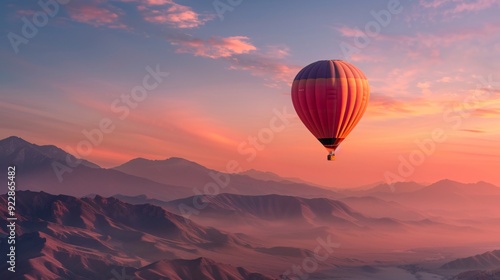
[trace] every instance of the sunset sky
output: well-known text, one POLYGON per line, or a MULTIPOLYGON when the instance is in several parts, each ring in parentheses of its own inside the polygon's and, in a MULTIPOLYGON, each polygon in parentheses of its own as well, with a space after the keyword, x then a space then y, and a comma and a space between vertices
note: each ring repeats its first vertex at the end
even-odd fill
POLYGON ((83 157, 104 167, 112 167, 136 157, 155 159, 182 157, 224 172, 229 161, 236 161, 244 169, 270 171, 286 177, 297 177, 323 185, 339 187, 359 186, 384 181, 387 174, 395 174, 406 180, 430 182, 446 178, 467 182, 486 181, 500 185, 500 19, 500 2, 495 0, 461 0, 299 1, 209 1, 153 0, 73 1, 57 5, 58 10, 45 17, 36 1, 3 1, 1 5, 0 80, 0 138, 16 135, 36 144, 54 144, 69 152, 78 150, 78 145, 87 138, 81 131, 97 129, 103 119, 111 120, 113 129, 83 157), (290 85, 296 73, 307 64, 321 59, 341 59, 351 62, 364 72, 370 82, 371 94, 366 115, 339 148, 336 161, 327 163, 325 149, 307 130, 295 114, 290 96, 290 85), (436 146, 406 175, 397 170, 402 158, 407 159, 419 149, 416 142, 429 139, 435 130, 442 132, 441 141, 430 144, 436 146), (156 68, 169 74, 139 102, 127 103, 122 99, 143 83, 144 76, 156 68), (276 118, 276 111, 293 115, 286 126, 270 135, 270 122, 276 118), (253 147, 248 138, 260 136, 267 142, 253 147), (24 26, 35 17, 37 32, 24 26))

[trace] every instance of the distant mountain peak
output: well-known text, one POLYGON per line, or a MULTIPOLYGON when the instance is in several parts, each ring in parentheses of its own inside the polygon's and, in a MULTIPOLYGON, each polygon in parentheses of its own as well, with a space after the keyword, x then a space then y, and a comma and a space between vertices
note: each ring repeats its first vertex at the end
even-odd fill
POLYGON ((484 181, 480 181, 473 183, 464 183, 448 179, 444 179, 436 182, 428 186, 427 188, 433 189, 479 189, 477 188, 494 190, 498 189, 498 187, 490 183, 484 181))
POLYGON ((445 178, 435 182, 436 183, 434 183, 430 185, 435 185, 450 184, 450 183, 453 184, 463 184, 461 183, 460 182, 445 178))
POLYGON ((320 185, 295 177, 283 177, 273 172, 267 171, 263 171, 255 169, 249 169, 238 173, 238 175, 242 175, 250 177, 258 180, 269 181, 273 181, 287 183, 294 183, 311 185, 312 186, 332 190, 329 187, 320 185))
POLYGON ((185 159, 180 157, 171 157, 166 159, 168 161, 189 161, 185 159))
POLYGON ((188 160, 180 157, 172 157, 164 159, 149 159, 140 157, 129 160, 128 162, 127 162, 119 166, 115 167, 116 168, 127 165, 136 164, 153 164, 157 163, 168 164, 177 165, 181 164, 197 166, 203 166, 193 161, 188 160))
POLYGON ((17 149, 28 146, 32 144, 19 137, 15 136, 11 136, 4 139, 0 140, 0 152, 6 153, 10 153, 17 149))
POLYGON ((268 171, 263 171, 255 169, 252 168, 242 172, 240 172, 240 174, 249 173, 261 173, 279 176, 275 173, 268 171))
MULTIPOLYGON (((17 136, 10 136, 10 137, 0 140, 0 158, 9 163, 10 164, 25 164, 24 169, 29 168, 49 162, 57 161, 60 162, 65 162, 69 156, 72 162, 77 158, 58 147, 53 145, 38 145, 27 141, 17 136)), ((80 164, 93 168, 99 168, 99 166, 91 162, 82 159, 80 164)))
POLYGON ((358 190, 361 192, 374 193, 398 193, 411 192, 424 188, 425 186, 413 181, 410 181, 406 182, 397 182, 392 185, 392 186, 386 183, 382 183, 370 188, 358 190))
POLYGON ((20 143, 26 143, 30 144, 30 143, 23 139, 17 136, 10 136, 8 137, 1 140, 0 139, 0 143, 6 141, 14 141, 20 143))
POLYGON ((244 175, 257 179, 270 181, 268 180, 275 181, 283 181, 287 180, 287 179, 280 176, 275 173, 268 171, 264 171, 253 169, 249 169, 241 172, 237 174, 244 175))
POLYGON ((469 269, 473 269, 494 268, 500 266, 500 250, 492 250, 494 251, 489 251, 482 254, 478 254, 473 256, 462 258, 457 259, 447 263, 443 264, 441 268, 450 269, 454 269, 459 268, 463 269, 465 268, 469 269))
MULTIPOLYGON (((217 213, 231 213, 236 216, 245 217, 250 216, 266 220, 278 220, 299 219, 308 221, 317 220, 317 221, 335 218, 347 222, 363 217, 343 202, 325 198, 305 198, 293 196, 288 196, 276 194, 258 195, 246 195, 223 193, 215 196, 198 196, 200 201, 209 205, 207 208, 210 209, 209 215, 217 213)), ((195 208, 193 196, 168 202, 170 209, 178 209, 179 205, 184 204, 195 208)))

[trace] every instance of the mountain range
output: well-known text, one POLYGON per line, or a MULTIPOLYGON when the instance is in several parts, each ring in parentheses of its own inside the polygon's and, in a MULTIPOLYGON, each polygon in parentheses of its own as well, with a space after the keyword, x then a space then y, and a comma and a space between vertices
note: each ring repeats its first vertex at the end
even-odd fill
MULTIPOLYGON (((114 271, 125 269, 143 279, 152 279, 147 275, 154 275, 176 279, 216 279, 221 275, 227 275, 225 279, 272 279, 259 274, 254 274, 240 267, 222 264, 205 258, 209 256, 234 262, 244 262, 245 257, 253 255, 272 260, 272 256, 264 253, 243 234, 234 234, 203 226, 171 213, 159 207, 147 204, 139 205, 132 205, 113 198, 105 198, 100 196, 81 198, 63 195, 53 195, 42 192, 18 191, 16 195, 16 209, 18 233, 17 246, 17 273, 45 279, 57 279, 56 275, 65 279, 108 279, 114 271), (227 251, 239 251, 243 255, 238 258, 225 256, 227 251), (194 273, 188 278, 184 278, 195 267, 200 268, 198 274, 194 273), (207 256, 200 260, 199 255, 207 256)), ((1 195, 0 200, 0 217, 5 220, 7 216, 6 195, 1 195)), ((6 257, 3 253, 0 257, 2 279, 11 279, 6 268, 6 257)), ((0 244, 0 250, 7 251, 7 232, 2 228, 2 238, 0 244)))
MULTIPOLYGON (((500 267, 498 246, 500 231, 500 188, 486 182, 466 183, 444 180, 429 184, 402 182, 392 185, 380 184, 354 189, 330 189, 293 178, 283 178, 274 173, 252 170, 236 173, 219 172, 183 158, 171 158, 163 160, 133 159, 114 168, 104 168, 83 159, 78 165, 69 166, 67 162, 78 162, 76 158, 58 147, 35 145, 16 136, 0 140, 0 165, 16 165, 16 207, 18 242, 18 273, 15 278, 5 271, 6 255, 0 255, 0 279, 127 279, 255 279, 275 279, 295 265, 302 266, 305 260, 314 259, 319 244, 336 245, 325 259, 315 263, 309 279, 389 279, 393 274, 402 273, 400 279, 432 279, 439 276, 455 279, 495 279, 500 267), (54 166, 69 168, 60 178, 54 166)), ((0 230, 0 251, 7 251, 7 231, 3 226, 0 230)), ((5 220, 7 213, 6 195, 0 197, 0 216, 5 220)), ((2 172, 0 180, 7 181, 6 172, 2 172)))
MULTIPOLYGON (((204 193, 206 184, 217 183, 219 192, 247 195, 278 194, 301 195, 306 195, 309 197, 335 197, 337 194, 333 191, 303 183, 286 180, 276 180, 258 179, 253 176, 249 176, 244 173, 226 173, 207 168, 197 163, 180 158, 171 158, 164 160, 151 160, 140 158, 136 158, 112 169, 128 174, 136 176, 141 176, 163 184, 170 184, 186 188, 190 190, 192 194, 196 194, 195 188, 199 192, 204 193)), ((211 189, 207 194, 213 194, 211 189)))
MULTIPOLYGON (((280 194, 305 195, 315 197, 332 197, 336 195, 333 191, 301 183, 286 181, 265 181, 241 174, 231 174, 220 172, 206 168, 194 162, 179 158, 172 158, 164 160, 157 160, 135 159, 111 169, 102 168, 95 164, 84 160, 74 167, 68 164, 76 161, 75 157, 54 146, 41 146, 30 143, 20 138, 13 136, 0 141, 0 164, 5 167, 10 164, 14 164, 20 171, 18 178, 20 189, 38 190, 58 194, 65 194, 77 196, 82 196, 90 194, 100 194, 106 196, 117 194, 132 195, 146 195, 161 199, 168 200, 189 196, 197 193, 196 188, 200 192, 205 192, 204 186, 210 183, 216 183, 221 184, 221 180, 227 181, 227 186, 219 188, 220 192, 247 194, 280 194)), ((6 179, 6 174, 2 173, 0 179, 6 179)))

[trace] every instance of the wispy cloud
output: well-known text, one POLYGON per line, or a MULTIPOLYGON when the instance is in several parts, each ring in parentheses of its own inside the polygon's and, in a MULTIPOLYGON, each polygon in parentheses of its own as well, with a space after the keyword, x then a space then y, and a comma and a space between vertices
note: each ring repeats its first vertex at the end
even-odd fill
POLYGON ((448 76, 443 76, 445 77, 442 77, 435 81, 438 81, 436 82, 446 83, 450 83, 454 79, 448 76))
POLYGON ((397 119, 421 116, 441 116, 445 110, 446 106, 442 99, 429 99, 425 97, 414 97, 398 98, 389 96, 376 92, 371 94, 369 104, 367 110, 367 114, 368 118, 381 119, 397 119))
POLYGON ((485 131, 484 130, 470 129, 461 129, 460 131, 468 132, 473 133, 485 133, 485 131))
POLYGON ((478 108, 473 111, 473 116, 485 118, 499 118, 500 116, 500 108, 478 108))
POLYGON ((362 36, 365 34, 358 28, 354 28, 346 26, 341 26, 335 28, 342 36, 347 37, 355 37, 362 36))
POLYGON ((144 3, 150 5, 161 5, 170 4, 174 4, 173 0, 145 0, 144 3))
POLYGON ((385 59, 381 56, 376 54, 371 53, 357 52, 359 53, 354 53, 350 56, 350 60, 354 62, 380 62, 384 60, 385 59))
POLYGON ((289 64, 280 59, 273 58, 265 54, 254 53, 252 54, 235 56, 230 58, 231 64, 230 69, 250 71, 251 75, 262 77, 267 80, 267 85, 271 87, 280 87, 280 83, 284 83, 288 84, 292 82, 294 76, 301 68, 300 66, 289 64))
POLYGON ((422 6, 426 8, 437 8, 451 1, 449 0, 420 0, 419 3, 422 6))
POLYGON ((269 45, 271 46, 267 46, 265 51, 265 55, 269 57, 280 58, 284 58, 290 55, 290 50, 288 46, 284 45, 269 45))
POLYGON ((429 88, 430 88, 430 83, 427 81, 423 82, 418 82, 416 86, 417 88, 421 89, 421 91, 423 95, 427 95, 431 93, 431 92, 429 88))
MULTIPOLYGON (((471 27, 467 28, 447 30, 441 30, 433 32, 418 32, 414 34, 393 34, 381 33, 374 40, 369 49, 351 55, 351 62, 363 62, 364 71, 370 78, 370 84, 373 90, 398 99, 409 98, 413 95, 422 96, 449 96, 463 93, 468 88, 474 88, 477 81, 471 74, 486 70, 480 66, 485 61, 486 45, 494 44, 496 36, 500 30, 500 24, 493 22, 480 24, 478 28, 471 27), (462 60, 456 60, 457 55, 462 60), (464 54, 464 47, 468 53, 464 54), (379 62, 382 57, 383 63, 379 62)), ((343 28, 343 35, 350 36, 356 33, 343 28)), ((487 49, 489 54, 495 53, 495 50, 487 49)))
POLYGON ((371 93, 370 100, 368 109, 368 113, 377 116, 385 115, 384 116, 396 114, 409 114, 413 112, 413 111, 409 102, 404 101, 391 97, 381 94, 375 93, 371 93))
POLYGON ((213 58, 213 59, 220 58, 226 58, 238 54, 242 54, 257 50, 257 49, 253 44, 249 42, 249 38, 244 36, 219 37, 215 36, 205 39, 196 38, 188 35, 181 35, 168 38, 168 41, 175 46, 178 53, 189 53, 198 56, 213 58))
POLYGON ((475 1, 467 2, 462 1, 458 2, 454 8, 450 11, 451 14, 455 14, 473 11, 477 11, 486 9, 498 4, 500 3, 496 0, 479 0, 475 1))
MULTIPOLYGON (((121 9, 115 6, 117 1, 136 7, 140 17, 149 23, 163 25, 171 28, 167 32, 166 40, 173 45, 176 53, 184 53, 206 58, 226 60, 229 64, 228 69, 247 71, 252 75, 262 77, 267 86, 278 87, 284 83, 289 84, 292 80, 294 75, 299 71, 300 67, 289 63, 285 60, 290 54, 290 49, 284 44, 271 44, 266 46, 258 47, 252 43, 250 38, 242 35, 230 36, 211 36, 204 38, 186 34, 183 30, 202 26, 215 16, 209 13, 198 13, 188 6, 179 4, 172 0, 117 0, 113 2, 102 2, 98 0, 93 0, 83 3, 76 3, 68 12, 71 19, 75 21, 85 23, 95 27, 132 29, 124 23, 129 22, 127 18, 131 16, 128 9, 121 9)), ((153 35, 147 30, 147 35, 153 35)))
POLYGON ((107 6, 105 7, 92 4, 84 4, 82 5, 72 6, 68 11, 70 18, 75 21, 85 23, 97 27, 119 28, 126 29, 126 25, 122 23, 120 18, 125 14, 121 9, 115 7, 107 6))
MULTIPOLYGON (((379 34, 374 38, 372 40, 394 44, 404 47, 407 52, 412 50, 426 48, 438 49, 444 47, 449 46, 458 42, 465 41, 477 38, 487 37, 496 34, 500 31, 500 23, 486 23, 479 27, 469 28, 462 28, 454 30, 439 31, 435 31, 431 33, 426 33, 420 32, 413 34, 407 34, 403 35, 399 34, 391 34, 383 33, 379 34)), ((334 29, 342 36, 348 38, 353 37, 364 36, 364 33, 359 29, 346 26, 341 26, 334 29)), ((374 47, 372 44, 370 48, 374 47)))
POLYGON ((376 38, 383 43, 390 43, 402 50, 409 57, 421 60, 422 58, 433 59, 441 56, 442 49, 456 46, 460 42, 470 42, 477 39, 492 38, 490 37, 500 32, 500 23, 487 23, 475 28, 463 28, 454 30, 438 31, 430 33, 424 33, 420 32, 412 35, 401 35, 381 34, 376 38))
POLYGON ((215 59, 226 59, 230 64, 228 69, 235 70, 249 71, 252 75, 262 77, 266 80, 266 85, 273 87, 279 87, 279 84, 284 82, 290 83, 296 73, 300 70, 299 66, 293 65, 285 62, 285 58, 289 55, 290 49, 286 46, 271 45, 260 49, 250 42, 250 38, 243 36, 239 36, 221 37, 213 36, 207 39, 203 39, 184 34, 166 38, 170 43, 176 47, 176 51, 180 53, 188 53, 193 55, 215 59))
MULTIPOLYGON (((169 27, 179 29, 195 28, 203 25, 208 21, 216 17, 210 13, 202 14, 198 13, 188 6, 179 4, 171 0, 120 0, 117 2, 134 3, 140 15, 145 21, 156 24, 163 24, 169 27)), ((122 28, 126 29, 127 27, 123 22, 122 18, 131 15, 118 7, 111 2, 105 2, 93 0, 86 2, 80 2, 76 3, 69 8, 68 12, 71 19, 80 22, 85 23, 97 27, 122 28)))
POLYGON ((152 23, 161 24, 165 24, 171 27, 183 29, 194 28, 204 25, 208 21, 213 19, 215 15, 209 14, 201 14, 194 11, 191 7, 179 4, 169 0, 146 0, 139 3, 138 9, 142 14, 145 20, 152 23))
POLYGON ((436 21, 434 20, 444 21, 448 21, 452 19, 458 18, 472 12, 477 12, 491 8, 500 3, 495 0, 471 0, 467 1, 457 0, 420 0, 418 4, 408 18, 411 20, 423 20, 421 19, 436 21))

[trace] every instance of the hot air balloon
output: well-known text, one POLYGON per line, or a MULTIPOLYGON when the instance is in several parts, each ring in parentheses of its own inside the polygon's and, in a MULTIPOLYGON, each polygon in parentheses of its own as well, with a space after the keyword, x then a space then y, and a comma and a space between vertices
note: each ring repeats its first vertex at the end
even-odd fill
POLYGON ((359 122, 365 111, 369 100, 369 85, 365 76, 358 68, 351 64, 340 60, 321 60, 304 67, 296 76, 293 82, 291 91, 292 101, 298 116, 307 128, 329 152, 327 157, 328 161, 335 159, 335 150, 359 122))

